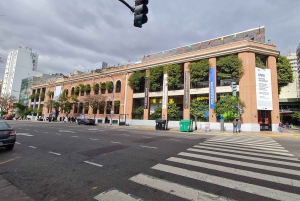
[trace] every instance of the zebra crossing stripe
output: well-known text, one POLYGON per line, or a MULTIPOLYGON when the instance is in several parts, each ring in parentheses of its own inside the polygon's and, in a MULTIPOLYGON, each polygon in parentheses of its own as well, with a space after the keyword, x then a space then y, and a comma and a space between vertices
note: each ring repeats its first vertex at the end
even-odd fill
POLYGON ((196 148, 207 149, 219 151, 223 151, 227 152, 243 154, 258 156, 274 158, 287 160, 298 161, 299 161, 299 159, 290 157, 278 156, 276 156, 268 154, 254 153, 242 151, 238 151, 229 149, 225 149, 212 147, 208 146, 197 145, 193 146, 196 148))
POLYGON ((279 144, 278 142, 271 140, 273 141, 269 140, 260 140, 244 139, 229 139, 225 140, 221 139, 211 139, 208 141, 215 141, 230 142, 237 142, 252 143, 270 143, 279 144))
POLYGON ((267 145, 272 146, 277 146, 282 147, 279 143, 275 142, 264 142, 248 141, 231 141, 215 140, 206 140, 209 142, 216 142, 231 143, 236 143, 249 144, 264 145, 269 146, 267 145))
POLYGON ((239 161, 227 159, 225 159, 218 157, 213 157, 204 155, 194 154, 183 152, 182 152, 177 155, 202 159, 206 159, 207 160, 221 162, 236 165, 248 167, 265 170, 288 174, 300 176, 300 172, 299 170, 295 170, 282 168, 265 165, 263 165, 252 163, 239 161))
POLYGON ((141 201, 141 199, 136 199, 131 196, 119 191, 114 189, 114 190, 107 191, 100 194, 93 198, 99 201, 114 201, 118 200, 123 201, 141 201))
POLYGON ((272 163, 275 164, 284 165, 296 167, 300 167, 300 163, 295 163, 282 161, 267 159, 263 158, 259 158, 255 157, 245 156, 234 154, 229 154, 220 152, 210 151, 203 150, 190 148, 186 150, 196 152, 202 153, 215 154, 215 155, 226 156, 242 159, 252 160, 256 161, 272 163))
POLYGON ((216 142, 219 143, 234 144, 240 145, 251 146, 262 147, 269 148, 284 149, 286 149, 280 145, 268 145, 264 144, 264 145, 253 143, 247 143, 231 142, 215 141, 206 141, 212 143, 216 142))
POLYGON ((227 201, 230 199, 223 198, 219 196, 212 194, 207 193, 203 191, 198 190, 172 182, 160 179, 150 176, 143 174, 139 174, 129 179, 130 180, 137 183, 168 193, 169 193, 176 196, 190 200, 196 200, 209 201, 214 200, 223 201, 227 201))
MULTIPOLYGON (((217 144, 226 145, 233 147, 241 147, 248 148, 252 148, 256 150, 258 149, 267 150, 281 152, 288 152, 287 150, 283 149, 276 149, 261 147, 256 146, 244 145, 240 145, 236 144, 238 145, 233 144, 221 143, 218 142, 217 144)), ((206 142, 204 143, 211 144, 216 144, 211 142, 206 142)))
MULTIPOLYGON (((233 147, 231 145, 230 149, 235 150, 253 151, 263 153, 273 154, 280 155, 289 156, 293 156, 293 154, 288 153, 284 153, 271 151, 267 151, 254 149, 243 148, 237 147, 239 146, 233 147)), ((211 147, 224 148, 228 148, 226 149, 230 148, 228 146, 224 146, 217 144, 211 144, 203 143, 200 145, 205 146, 211 147)))
POLYGON ((196 161, 184 159, 175 157, 171 157, 166 160, 170 161, 183 164, 210 169, 219 171, 243 176, 257 179, 264 180, 277 183, 282 184, 293 186, 300 187, 300 181, 276 176, 259 173, 254 172, 250 171, 233 168, 219 165, 196 161))
POLYGON ((261 196, 279 200, 299 201, 300 199, 300 195, 286 192, 269 188, 246 183, 238 181, 228 179, 216 176, 194 171, 188 170, 167 165, 159 164, 152 167, 152 169, 153 169, 173 174, 206 182, 213 184, 214 184, 237 190, 243 191, 249 193, 256 194, 261 196))

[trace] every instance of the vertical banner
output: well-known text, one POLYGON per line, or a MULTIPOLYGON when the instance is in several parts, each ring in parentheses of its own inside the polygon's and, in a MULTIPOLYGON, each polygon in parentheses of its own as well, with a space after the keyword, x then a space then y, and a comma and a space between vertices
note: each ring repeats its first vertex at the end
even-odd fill
POLYGON ((163 98, 162 109, 166 109, 167 107, 167 103, 165 102, 167 102, 166 98, 167 100, 167 79, 168 75, 166 74, 164 74, 163 81, 163 98))
POLYGON ((189 82, 190 84, 189 79, 189 73, 187 70, 185 73, 185 81, 184 85, 185 83, 184 90, 184 108, 187 109, 189 108, 189 82))
POLYGON ((256 80, 256 94, 257 106, 257 110, 273 110, 272 88, 271 79, 271 74, 270 69, 262 69, 257 67, 255 68, 256 80))
POLYGON ((216 98, 215 96, 216 90, 215 75, 215 68, 213 68, 211 67, 209 71, 209 77, 210 75, 209 80, 210 81, 209 88, 209 95, 210 109, 214 109, 215 107, 215 102, 216 98))
POLYGON ((145 92, 144 105, 144 109, 148 109, 148 82, 146 78, 145 83, 145 92))

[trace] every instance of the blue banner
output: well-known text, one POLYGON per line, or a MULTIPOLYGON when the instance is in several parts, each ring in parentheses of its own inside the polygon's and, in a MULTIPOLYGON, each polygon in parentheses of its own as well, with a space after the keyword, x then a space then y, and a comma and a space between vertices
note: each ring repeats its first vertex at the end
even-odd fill
POLYGON ((215 96, 216 90, 215 75, 215 68, 213 68, 211 67, 209 71, 209 77, 210 75, 209 80, 210 81, 209 88, 209 95, 210 109, 214 109, 215 107, 215 103, 216 99, 215 96))

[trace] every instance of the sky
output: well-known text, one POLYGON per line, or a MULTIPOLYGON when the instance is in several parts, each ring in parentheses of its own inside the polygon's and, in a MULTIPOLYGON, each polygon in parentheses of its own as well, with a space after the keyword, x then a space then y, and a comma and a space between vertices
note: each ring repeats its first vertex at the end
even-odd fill
MULTIPOLYGON (((133 26, 133 15, 127 7, 117 0, 0 0, 0 55, 3 59, 0 63, 0 79, 2 78, 5 70, 6 57, 11 50, 16 49, 20 46, 30 47, 33 51, 39 53, 38 71, 45 73, 62 73, 67 74, 76 70, 87 72, 93 70, 93 64, 103 61, 112 66, 125 61, 138 59, 142 56, 211 39, 243 31, 265 25, 266 33, 266 39, 270 39, 283 56, 295 51, 300 41, 300 30, 299 26, 300 14, 300 0, 254 0, 250 1, 228 0, 149 0, 148 9, 148 21, 141 29, 133 26)), ((133 0, 126 0, 131 5, 135 4, 133 0)))

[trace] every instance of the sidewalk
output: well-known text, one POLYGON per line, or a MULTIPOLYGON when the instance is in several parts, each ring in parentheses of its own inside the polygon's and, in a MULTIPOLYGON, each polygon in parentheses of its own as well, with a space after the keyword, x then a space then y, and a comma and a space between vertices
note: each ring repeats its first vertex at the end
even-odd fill
POLYGON ((35 201, 32 199, 16 187, 10 183, 10 182, 6 180, 0 175, 0 200, 3 201, 7 200, 12 201, 35 201))

